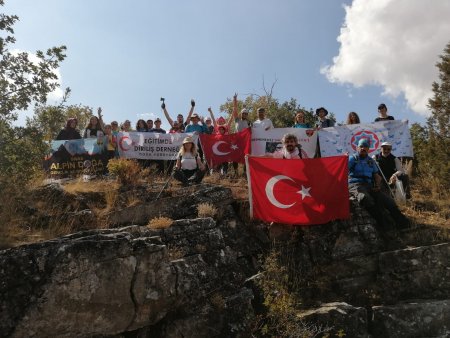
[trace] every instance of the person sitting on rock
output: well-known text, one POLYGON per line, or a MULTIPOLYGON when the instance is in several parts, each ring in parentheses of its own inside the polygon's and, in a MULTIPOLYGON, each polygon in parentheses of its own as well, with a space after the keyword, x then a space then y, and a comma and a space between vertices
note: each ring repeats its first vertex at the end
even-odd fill
POLYGON ((294 134, 289 133, 284 135, 281 141, 283 145, 282 149, 276 151, 271 155, 275 158, 290 159, 301 159, 302 157, 300 144, 298 143, 298 139, 296 135, 294 134))
POLYGON ((179 151, 173 176, 175 179, 181 182, 183 186, 187 186, 191 183, 195 183, 197 184, 201 182, 204 176, 205 172, 205 167, 200 158, 193 140, 192 137, 188 136, 183 141, 182 146, 179 151))
POLYGON ((357 152, 349 157, 349 189, 350 195, 354 197, 360 204, 366 208, 373 218, 375 218, 379 226, 390 222, 393 227, 392 217, 398 227, 407 227, 409 223, 408 219, 401 213, 393 199, 380 191, 381 183, 382 179, 377 166, 375 162, 368 154, 370 144, 368 140, 364 138, 359 140, 357 148, 357 152))
POLYGON ((392 149, 392 144, 389 142, 383 142, 381 145, 381 152, 378 154, 373 156, 373 159, 377 162, 382 174, 383 174, 384 178, 382 186, 382 191, 390 195, 390 186, 395 184, 398 178, 403 184, 407 199, 411 198, 410 192, 409 179, 408 175, 403 171, 403 168, 399 159, 391 153, 392 149))

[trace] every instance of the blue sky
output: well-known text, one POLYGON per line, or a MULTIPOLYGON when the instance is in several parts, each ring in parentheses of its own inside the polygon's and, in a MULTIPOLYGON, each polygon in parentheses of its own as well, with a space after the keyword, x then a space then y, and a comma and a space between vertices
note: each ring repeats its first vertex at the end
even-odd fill
POLYGON ((160 96, 165 97, 168 109, 173 117, 178 113, 187 113, 191 97, 197 100, 196 112, 205 116, 209 105, 216 111, 234 92, 263 94, 262 77, 269 86, 277 78, 273 95, 281 101, 294 97, 307 109, 322 106, 335 113, 338 121, 343 121, 349 111, 356 111, 364 122, 371 122, 377 115, 377 104, 386 102, 390 113, 398 119, 408 119, 412 122, 424 122, 427 112, 422 99, 430 94, 431 82, 438 78, 434 65, 450 36, 450 7, 447 0, 437 0, 426 5, 428 14, 424 14, 421 0, 350 0, 346 1, 324 0, 307 1, 291 0, 192 1, 158 0, 151 1, 85 0, 5 0, 4 13, 19 15, 20 20, 15 26, 17 42, 13 47, 30 52, 62 44, 68 46, 67 57, 60 70, 61 86, 73 89, 68 103, 103 107, 105 121, 130 119, 134 123, 139 117, 160 116, 165 128, 169 127, 160 110, 160 96), (434 36, 424 45, 424 37, 417 33, 418 28, 426 34, 431 30, 434 36), (412 50, 397 48, 403 43, 412 50))

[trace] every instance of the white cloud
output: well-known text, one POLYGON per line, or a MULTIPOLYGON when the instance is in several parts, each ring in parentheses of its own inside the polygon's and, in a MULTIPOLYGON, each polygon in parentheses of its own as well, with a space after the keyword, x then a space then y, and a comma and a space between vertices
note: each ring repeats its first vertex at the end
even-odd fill
POLYGON ((442 53, 446 45, 450 40, 450 1, 446 0, 354 0, 350 6, 345 6, 346 13, 345 22, 340 32, 338 40, 341 44, 339 54, 333 58, 333 63, 322 68, 320 73, 325 74, 331 83, 350 84, 356 87, 361 87, 367 85, 382 85, 384 95, 395 97, 403 94, 409 107, 414 111, 422 115, 429 114, 426 107, 428 100, 432 95, 431 84, 438 79, 438 72, 435 65, 439 60, 438 56, 442 53))

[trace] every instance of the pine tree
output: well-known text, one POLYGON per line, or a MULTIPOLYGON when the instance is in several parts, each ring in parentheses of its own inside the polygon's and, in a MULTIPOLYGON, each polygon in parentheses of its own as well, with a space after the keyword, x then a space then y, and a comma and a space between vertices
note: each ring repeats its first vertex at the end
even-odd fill
POLYGON ((428 172, 424 173, 434 177, 442 188, 446 189, 450 188, 450 43, 448 43, 443 53, 440 57, 440 61, 436 65, 439 70, 439 82, 433 82, 432 89, 434 93, 433 98, 429 99, 429 107, 431 111, 431 115, 427 121, 427 125, 429 141, 426 147, 428 153, 426 164, 428 172))

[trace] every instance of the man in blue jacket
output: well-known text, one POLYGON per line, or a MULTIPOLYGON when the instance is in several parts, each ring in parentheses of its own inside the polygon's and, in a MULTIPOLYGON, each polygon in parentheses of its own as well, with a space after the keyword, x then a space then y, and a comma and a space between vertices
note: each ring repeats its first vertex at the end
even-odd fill
POLYGON ((357 152, 349 157, 349 189, 350 195, 354 197, 361 205, 365 207, 372 216, 376 219, 378 224, 381 225, 388 223, 392 223, 391 216, 396 225, 403 228, 409 226, 409 221, 399 210, 395 202, 391 197, 381 193, 380 189, 382 180, 377 166, 375 162, 369 155, 369 149, 370 145, 368 139, 360 139, 357 148, 357 152))

